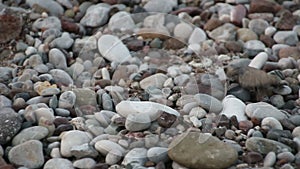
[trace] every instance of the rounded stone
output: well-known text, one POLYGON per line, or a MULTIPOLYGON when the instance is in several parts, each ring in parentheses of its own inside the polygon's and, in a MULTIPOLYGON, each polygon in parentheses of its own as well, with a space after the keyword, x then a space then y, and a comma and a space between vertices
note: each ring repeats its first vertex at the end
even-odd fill
POLYGON ((125 152, 125 149, 118 144, 112 141, 108 140, 100 140, 95 143, 95 146, 96 150, 100 152, 101 154, 106 155, 111 151, 113 150, 117 150, 122 153, 122 156, 125 152))
POLYGON ((81 158, 83 159, 79 159, 73 162, 73 166, 80 169, 88 168, 92 168, 96 165, 96 161, 94 159, 90 158, 81 158))
POLYGON ((139 131, 144 130, 150 127, 151 123, 151 121, 150 117, 146 114, 139 113, 137 114, 129 114, 126 119, 125 124, 125 128, 130 131, 139 131))
POLYGON ((146 163, 147 159, 147 149, 145 148, 134 148, 128 152, 125 156, 122 162, 123 165, 125 165, 129 164, 133 162, 135 162, 140 165, 144 165, 146 163))
POLYGON ((54 48, 49 51, 49 63, 53 64, 55 68, 60 69, 65 69, 67 68, 67 64, 65 55, 58 49, 56 48, 54 48))
POLYGON ((147 156, 150 161, 157 163, 162 162, 160 161, 166 162, 168 159, 168 148, 162 147, 154 147, 150 148, 147 152, 147 156))
POLYGON ((59 98, 59 102, 58 103, 60 108, 70 109, 71 108, 75 105, 76 97, 75 93, 72 91, 66 91, 62 93, 59 98))
POLYGON ((225 115, 229 118, 233 116, 236 116, 239 123, 241 121, 247 120, 247 117, 245 113, 245 109, 246 105, 239 99, 235 97, 232 95, 228 95, 223 99, 222 103, 223 105, 223 109, 221 113, 219 114, 223 114, 225 115))
POLYGON ((169 146, 168 154, 171 159, 177 163, 185 167, 190 168, 208 168, 213 169, 228 168, 237 161, 238 155, 236 150, 232 146, 221 141, 217 138, 209 134, 205 134, 196 132, 188 132, 182 134, 178 136, 173 140, 169 146))
POLYGON ((249 151, 253 151, 258 152, 265 155, 266 154, 273 151, 273 152, 278 153, 285 151, 291 151, 292 149, 288 146, 282 143, 272 140, 271 140, 264 138, 254 137, 252 137, 246 140, 246 147, 249 151))
POLYGON ((193 31, 193 27, 189 24, 182 22, 184 23, 180 23, 175 26, 174 30, 174 34, 175 38, 178 38, 183 40, 187 40, 189 38, 193 31))
POLYGON ((18 133, 20 129, 22 124, 22 120, 19 114, 16 113, 13 109, 9 108, 3 108, 1 109, 0 110, 1 117, 0 120, 0 144, 5 144, 9 141, 18 133))
POLYGON ((283 128, 281 124, 278 120, 273 117, 268 117, 264 118, 261 122, 261 127, 267 130, 276 129, 283 130, 283 128))
POLYGON ((220 113, 222 111, 223 107, 222 103, 217 99, 216 98, 211 96, 207 94, 203 94, 199 93, 194 96, 194 98, 199 105, 201 107, 206 110, 210 112, 216 113, 220 113))
POLYGON ((66 159, 60 158, 53 158, 49 160, 45 163, 45 164, 43 169, 63 169, 61 168, 66 169, 74 169, 72 162, 66 159))
POLYGON ((10 162, 18 166, 23 166, 29 168, 37 168, 41 167, 44 163, 43 145, 42 144, 40 141, 36 140, 30 140, 16 146, 15 146, 9 151, 8 156, 10 162))
POLYGON ((298 42, 299 41, 297 33, 293 31, 279 31, 275 33, 274 38, 275 42, 279 44, 286 44, 292 46, 296 45, 298 42))
POLYGON ((27 141, 32 140, 40 140, 46 137, 49 133, 48 129, 44 127, 40 126, 34 126, 22 130, 14 137, 12 141, 12 145, 15 146, 27 141))
POLYGON ((275 152, 269 152, 265 157, 263 165, 265 167, 271 167, 275 164, 276 160, 276 156, 275 152))

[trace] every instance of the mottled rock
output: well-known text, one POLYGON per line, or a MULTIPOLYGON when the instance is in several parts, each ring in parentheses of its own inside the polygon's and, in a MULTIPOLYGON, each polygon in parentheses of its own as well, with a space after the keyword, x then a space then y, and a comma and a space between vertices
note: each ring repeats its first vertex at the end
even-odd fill
POLYGON ((249 151, 253 151, 258 152, 262 154, 269 154, 267 153, 274 151, 272 152, 279 153, 285 151, 291 151, 292 149, 288 146, 279 142, 276 141, 263 138, 255 137, 251 137, 246 140, 246 147, 249 151))
POLYGON ((18 132, 20 130, 22 122, 22 120, 19 114, 16 113, 13 109, 9 108, 2 108, 0 111, 1 116, 0 123, 0 144, 4 144, 11 140, 18 132))

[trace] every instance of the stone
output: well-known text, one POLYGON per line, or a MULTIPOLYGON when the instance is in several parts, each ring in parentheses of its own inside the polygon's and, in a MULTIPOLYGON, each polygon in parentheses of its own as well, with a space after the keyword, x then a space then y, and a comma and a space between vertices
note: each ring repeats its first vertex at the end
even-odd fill
POLYGON ((194 28, 194 29, 189 38, 188 41, 189 44, 199 44, 204 41, 207 40, 207 36, 205 32, 200 28, 194 28))
POLYGON ((73 131, 68 131, 63 134, 61 138, 61 147, 60 145, 61 151, 61 155, 64 157, 71 157, 72 155, 71 151, 72 147, 80 145, 87 143, 88 143, 92 140, 91 139, 90 135, 86 132, 81 131, 77 130, 71 130, 73 131))
POLYGON ((250 13, 264 13, 264 12, 268 13, 268 12, 276 14, 274 13, 276 13, 281 9, 280 5, 275 2, 276 1, 260 0, 253 0, 252 2, 251 0, 250 6, 250 10, 249 8, 250 13))
POLYGON ((151 86, 154 87, 161 89, 162 88, 164 83, 167 79, 168 78, 165 74, 159 73, 152 75, 148 77, 147 77, 140 81, 140 85, 142 89, 146 90, 147 88, 151 86))
POLYGON ((259 153, 255 152, 250 152, 246 153, 243 157, 243 161, 247 162, 249 164, 254 164, 259 162, 263 160, 263 156, 259 153))
POLYGON ((60 168, 69 169, 74 169, 72 162, 66 159, 60 158, 53 158, 49 160, 45 163, 44 168, 45 169, 62 169, 60 168))
POLYGON ((246 28, 241 28, 237 30, 237 39, 239 40, 243 40, 241 41, 246 42, 252 40, 257 40, 258 38, 257 34, 250 29, 246 28))
POLYGON ((252 19, 249 23, 249 29, 256 33, 256 34, 260 35, 264 33, 266 28, 269 26, 268 22, 266 20, 260 19, 252 19))
POLYGON ((145 148, 134 148, 128 152, 125 156, 122 162, 123 165, 127 165, 133 162, 135 162, 140 165, 142 166, 146 163, 147 159, 147 149, 145 148))
POLYGON ((173 140, 169 146, 168 154, 171 159, 177 163, 185 167, 190 168, 209 168, 214 169, 227 168, 234 164, 237 160, 238 156, 237 152, 232 146, 221 141, 217 138, 209 134, 205 134, 196 132, 188 132, 182 134, 178 136, 173 140))
POLYGON ((153 102, 145 101, 121 101, 120 103, 116 105, 116 112, 121 115, 121 116, 126 117, 130 114, 137 114, 139 113, 144 114, 142 113, 148 114, 151 120, 152 121, 156 120, 161 114, 163 112, 164 112, 177 116, 181 115, 177 112, 177 111, 165 105, 153 102))
POLYGON ((131 31, 135 28, 135 24, 129 13, 124 11, 120 11, 120 12, 115 13, 110 19, 108 23, 108 28, 113 31, 117 30, 124 31, 131 31), (120 24, 121 23, 123 24, 120 24))
POLYGON ((59 98, 58 104, 59 108, 63 108, 68 109, 72 108, 75 104, 76 98, 76 94, 72 91, 66 91, 62 93, 59 98))
POLYGON ((243 17, 244 19, 247 13, 247 12, 246 8, 242 5, 240 4, 236 6, 231 10, 230 15, 230 21, 234 24, 238 26, 241 26, 242 24, 243 17))
POLYGON ((194 98, 199 105, 201 107, 209 112, 217 113, 218 114, 222 111, 223 107, 222 103, 217 99, 207 94, 205 94, 199 93, 194 96, 194 98))
POLYGON ((129 114, 126 119, 125 124, 125 128, 130 131, 139 131, 144 130, 150 127, 151 123, 151 119, 150 118, 147 114, 138 113, 136 114, 129 114))
POLYGON ((149 1, 143 6, 146 11, 149 12, 155 12, 168 13, 172 11, 173 7, 177 6, 177 1, 171 0, 166 1, 165 3, 161 3, 161 1, 157 0, 151 0, 149 1))
POLYGON ((177 119, 177 116, 173 114, 169 114, 169 113, 163 112, 159 117, 158 116, 157 123, 161 126, 165 128, 168 128, 172 126, 177 119))
POLYGON ((235 97, 232 95, 228 95, 223 99, 222 103, 223 105, 223 109, 220 114, 224 114, 225 115, 229 118, 233 117, 231 116, 236 116, 236 117, 239 123, 241 121, 247 120, 247 117, 245 113, 245 109, 246 105, 239 99, 235 97))
POLYGON ((237 29, 234 25, 229 23, 226 23, 221 26, 220 26, 208 33, 209 37, 217 41, 231 41, 235 40, 236 33, 236 29, 237 29))
POLYGON ((189 38, 193 31, 193 27, 190 24, 182 22, 182 23, 177 24, 174 29, 174 34, 175 38, 177 38, 185 41, 189 38))
POLYGON ((92 90, 88 88, 76 88, 78 89, 74 89, 73 91, 76 96, 75 106, 79 106, 78 107, 86 105, 97 106, 97 99, 95 91, 92 90))
POLYGON ((276 160, 276 156, 275 152, 271 152, 273 151, 270 152, 265 156, 263 164, 264 167, 271 167, 275 164, 276 160))
POLYGON ((32 29, 35 30, 39 30, 44 29, 42 30, 52 29, 50 28, 61 30, 61 25, 60 21, 57 17, 51 16, 50 17, 44 18, 40 18, 35 21, 32 25, 32 29))
POLYGON ((21 130, 12 140, 12 145, 15 146, 30 140, 40 140, 46 137, 49 133, 48 129, 44 127, 40 126, 34 126, 21 130))
POLYGON ((102 56, 108 60, 112 62, 113 61, 118 63, 122 63, 126 61, 132 57, 128 49, 118 37, 111 35, 103 35, 99 38, 98 43, 98 49, 102 56))
POLYGON ((81 145, 75 146, 74 145, 71 149, 71 153, 73 157, 74 156, 78 159, 84 158, 87 157, 94 157, 94 158, 98 156, 99 154, 97 150, 91 145, 88 144, 90 143, 86 143, 81 145))
POLYGON ((30 140, 16 146, 12 147, 8 154, 9 161, 13 164, 19 166, 23 166, 29 168, 41 168, 44 163, 44 157, 43 150, 43 146, 41 142, 37 140, 30 140))
POLYGON ((262 52, 258 54, 253 58, 248 66, 251 67, 258 69, 262 69, 266 62, 267 62, 268 58, 268 54, 264 52, 262 52))
POLYGON ((292 149, 288 146, 282 143, 272 140, 271 140, 264 138, 255 137, 251 137, 246 140, 246 146, 247 150, 252 151, 258 152, 264 155, 269 154, 267 153, 274 151, 272 152, 279 153, 285 151, 292 151, 292 149))
POLYGON ((292 46, 296 45, 299 41, 297 33, 293 31, 279 31, 275 33, 274 37, 273 37, 276 43, 280 44, 284 44, 292 46))
POLYGON ((283 130, 283 128, 281 124, 278 120, 273 117, 268 117, 264 118, 261 122, 261 127, 266 130, 276 129, 283 130))
POLYGON ((86 168, 92 168, 96 165, 96 161, 94 159, 90 158, 84 158, 77 160, 73 162, 73 166, 77 168, 83 169, 86 168))
POLYGON ((169 158, 168 157, 168 148, 162 147, 151 147, 147 152, 147 156, 149 160, 153 162, 158 163, 162 161, 162 162, 166 162, 169 158))
POLYGON ((98 3, 100 4, 92 5, 87 9, 87 10, 84 16, 80 21, 81 24, 85 26, 92 27, 96 27, 104 25, 107 21, 109 17, 108 15, 110 10, 109 5, 102 3, 98 3))
POLYGON ((211 31, 224 24, 224 22, 216 18, 213 17, 207 21, 204 26, 204 30, 209 31, 211 31))
POLYGON ((295 16, 289 11, 286 11, 282 12, 278 20, 275 25, 276 28, 282 30, 292 30, 295 25, 297 25, 297 20, 295 16))
POLYGON ((63 33, 62 33, 61 37, 54 39, 49 45, 54 48, 55 47, 61 49, 68 49, 73 45, 74 41, 71 37, 69 33, 65 32, 63 33))
POLYGON ((10 99, 3 95, 0 95, 0 108, 10 108, 12 105, 12 101, 10 99))
POLYGON ((62 6, 57 2, 53 0, 26 0, 26 4, 28 4, 31 8, 35 5, 37 5, 43 8, 47 9, 48 12, 49 10, 50 15, 53 15, 59 17, 63 15, 64 10, 62 6))
POLYGON ((54 69, 50 70, 50 76, 51 74, 56 84, 59 86, 63 85, 64 86, 68 86, 73 84, 73 80, 68 73, 62 70, 58 69, 54 69))
POLYGON ((0 121, 0 143, 1 145, 5 144, 11 140, 19 131, 21 127, 22 123, 22 120, 19 114, 14 111, 13 109, 9 108, 1 108, 0 111, 1 116, 0 121))
POLYGON ((259 102, 255 103, 251 103, 246 106, 245 111, 248 117, 253 118, 259 120, 261 120, 265 118, 266 117, 273 117, 279 121, 287 118, 287 116, 279 110, 273 106, 267 103, 263 102, 259 102))
POLYGON ((253 57, 257 55, 258 53, 263 52, 266 47, 265 44, 258 40, 251 40, 247 41, 244 45, 244 49, 247 54, 251 57, 253 57))
POLYGON ((121 154, 121 156, 123 156, 125 152, 125 149, 118 144, 112 141, 108 140, 100 140, 95 143, 95 149, 101 153, 103 155, 107 155, 110 151, 115 150, 119 151, 121 154))

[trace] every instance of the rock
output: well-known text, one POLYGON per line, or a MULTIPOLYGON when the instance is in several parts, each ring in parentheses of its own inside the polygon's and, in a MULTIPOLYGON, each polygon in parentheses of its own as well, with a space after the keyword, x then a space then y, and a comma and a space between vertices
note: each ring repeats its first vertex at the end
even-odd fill
POLYGON ((249 164, 254 164, 259 162, 263 160, 263 156, 259 153, 255 152, 250 152, 246 153, 243 157, 244 161, 248 163, 249 164))
POLYGON ((41 29, 45 30, 53 28, 54 29, 61 30, 61 24, 60 20, 56 17, 52 16, 45 18, 40 18, 35 21, 32 25, 32 29, 35 30, 41 30, 41 29))
POLYGON ((235 40, 236 32, 236 28, 233 24, 227 23, 223 24, 225 25, 220 26, 208 33, 209 37, 217 41, 231 41, 235 40))
POLYGON ((250 6, 250 10, 249 8, 250 13, 262 13, 267 12, 274 13, 278 12, 281 8, 277 3, 273 1, 263 0, 253 0, 252 2, 251 0, 250 6))
POLYGON ((168 106, 153 102, 145 101, 121 101, 120 103, 116 105, 116 112, 123 116, 123 117, 127 117, 129 114, 133 114, 142 113, 148 114, 151 120, 152 121, 156 120, 161 114, 163 112, 164 112, 177 116, 181 115, 177 112, 177 111, 169 107, 168 106))
POLYGON ((272 152, 272 151, 268 153, 265 157, 263 165, 265 167, 271 167, 275 164, 276 160, 276 156, 275 152, 272 152))
POLYGON ((60 95, 60 96, 58 104, 59 108, 61 108, 70 109, 75 105, 76 97, 75 93, 72 91, 66 91, 64 92, 60 95))
POLYGON ((73 166, 77 168, 83 169, 86 168, 92 168, 96 165, 96 161, 94 159, 90 158, 84 158, 77 160, 73 162, 73 166))
POLYGON ((0 111, 1 116, 0 121, 0 143, 1 145, 5 144, 11 140, 19 131, 21 127, 22 123, 22 120, 19 114, 16 113, 13 109, 9 108, 1 108, 0 111))
POLYGON ((157 122, 160 126, 161 126, 165 128, 167 128, 171 127, 173 123, 177 120, 177 116, 173 114, 169 114, 169 113, 164 112, 158 117, 157 122))
POLYGON ((140 85, 142 89, 146 90, 147 88, 151 86, 154 87, 161 89, 162 88, 164 83, 167 79, 168 78, 165 74, 159 73, 152 75, 148 77, 147 77, 140 81, 140 85))
POLYGON ((62 33, 61 37, 55 39, 49 44, 51 48, 52 47, 56 47, 60 49, 68 49, 73 45, 74 41, 70 36, 70 34, 66 32, 65 32, 63 33, 62 33))
POLYGON ((281 124, 278 120, 273 117, 268 117, 264 118, 261 122, 261 127, 266 130, 276 129, 283 130, 283 128, 281 124))
POLYGON ((74 156, 78 159, 84 158, 87 157, 94 157, 94 158, 98 156, 99 154, 92 145, 89 145, 89 143, 86 143, 81 145, 75 146, 74 145, 71 149, 71 153, 73 157, 74 156))
POLYGON ((149 160, 153 162, 158 163, 162 161, 162 162, 166 162, 169 158, 168 157, 168 148, 160 147, 154 147, 150 148, 147 152, 147 156, 149 160))
POLYGON ((126 31, 131 31, 135 28, 135 24, 129 13, 124 11, 119 11, 121 12, 118 12, 111 17, 108 24, 108 28, 113 31, 117 30, 126 31), (120 24, 121 23, 123 24, 120 24))
POLYGON ((177 6, 177 1, 171 0, 166 1, 165 3, 161 3, 161 1, 157 0, 152 0, 148 1, 144 6, 144 9, 148 12, 154 12, 169 13, 171 10, 172 12, 173 7, 177 6))
POLYGON ((299 41, 297 33, 293 31, 280 31, 276 32, 273 38, 274 38, 275 42, 281 44, 285 44, 293 46, 297 44, 299 41))
POLYGON ((76 96, 76 99, 75 106, 79 106, 78 107, 86 105, 97 106, 97 97, 95 91, 92 90, 88 88, 76 88, 78 89, 74 89, 73 91, 76 96))
POLYGON ((60 145, 61 151, 61 155, 65 157, 70 157, 72 156, 71 151, 72 147, 80 145, 87 143, 89 143, 91 140, 90 135, 86 132, 81 131, 77 130, 71 130, 73 131, 68 131, 63 134, 61 138, 61 147, 60 145))
POLYGON ((110 151, 115 150, 116 150, 121 153, 121 155, 122 157, 125 152, 125 149, 118 144, 112 141, 108 140, 100 140, 95 143, 95 149, 101 153, 103 155, 107 155, 110 151))
POLYGON ((241 41, 246 42, 252 40, 257 40, 258 38, 257 34, 251 30, 247 28, 241 28, 237 30, 237 39, 239 40, 243 40, 241 41))
POLYGON ((257 55, 259 53, 264 51, 265 47, 265 46, 261 41, 257 40, 249 40, 251 41, 247 41, 244 45, 244 49, 247 54, 251 57, 253 57, 257 55))
POLYGON ((46 137, 49 133, 48 129, 44 127, 40 126, 34 126, 22 130, 14 137, 12 141, 12 145, 15 146, 30 140, 40 140, 46 137))
POLYGON ((63 169, 61 168, 68 169, 74 169, 72 162, 66 159, 60 158, 53 158, 49 160, 45 163, 44 168, 45 169, 63 169))
POLYGON ((279 142, 272 140, 271 140, 264 138, 255 137, 251 137, 246 140, 246 146, 247 150, 252 151, 258 152, 265 155, 272 151, 276 153, 279 153, 285 151, 292 151, 292 149, 288 146, 279 142))
POLYGON ((223 106, 223 109, 220 114, 224 114, 225 115, 229 118, 233 117, 231 116, 236 116, 239 123, 241 121, 247 120, 247 116, 245 114, 245 108, 246 106, 242 101, 235 97, 231 95, 227 95, 223 100, 222 102, 223 106))
POLYGON ((221 102, 217 99, 209 95, 205 94, 203 94, 199 93, 194 96, 194 98, 199 105, 201 107, 206 110, 210 112, 217 113, 217 114, 221 112, 223 108, 223 106, 221 102))
POLYGON ((12 107, 12 101, 5 96, 4 95, 0 95, 0 108, 8 108, 12 107))
POLYGON ((84 16, 80 21, 81 24, 85 26, 92 27, 96 27, 104 25, 107 21, 109 17, 108 15, 110 8, 109 10, 109 5, 102 3, 98 3, 100 4, 90 6, 87 10, 84 16))
POLYGON ((125 124, 125 128, 130 131, 140 131, 146 129, 151 126, 151 121, 150 117, 146 114, 136 113, 138 114, 129 114, 126 119, 125 124))
POLYGON ((99 38, 98 43, 98 49, 102 56, 108 60, 112 62, 113 61, 118 63, 122 63, 126 61, 131 58, 131 55, 128 49, 118 37, 111 35, 103 35, 99 38))
POLYGON ((12 147, 8 154, 9 161, 13 164, 19 166, 23 166, 29 168, 37 168, 42 167, 42 166, 44 163, 44 157, 43 150, 43 146, 41 142, 37 140, 30 140, 16 146, 12 147))
POLYGON ((70 76, 69 74, 62 70, 58 69, 51 69, 49 73, 51 74, 56 84, 59 86, 63 85, 64 86, 68 86, 73 84, 73 80, 70 76))
POLYGON ((224 24, 224 22, 216 18, 213 17, 207 21, 204 26, 204 30, 209 31, 211 31, 224 24))
POLYGON ((62 6, 57 2, 52 0, 26 0, 26 4, 28 4, 31 8, 35 5, 39 5, 37 6, 47 9, 48 12, 49 10, 50 15, 53 15, 59 17, 63 15, 64 10, 62 6))
POLYGON ((243 25, 242 24, 243 17, 244 19, 247 13, 247 12, 246 8, 242 5, 240 4, 236 6, 231 10, 230 15, 230 21, 234 24, 239 26, 243 25))
POLYGON ((256 103, 251 103, 246 106, 245 111, 248 117, 259 120, 265 119, 263 118, 267 117, 273 117, 279 121, 287 118, 287 116, 279 110, 273 106, 267 103, 263 102, 258 102, 256 103))
POLYGON ((190 24, 182 22, 182 23, 177 24, 174 29, 174 34, 175 38, 179 38, 178 39, 186 41, 189 38, 193 31, 193 27, 190 24))
POLYGON ((205 32, 200 28, 195 28, 191 34, 188 40, 188 43, 191 44, 199 44, 204 41, 207 40, 207 36, 205 32))
POLYGON ((297 20, 295 16, 289 11, 285 11, 281 13, 280 17, 276 23, 275 26, 277 29, 284 30, 292 30, 295 25, 297 25, 297 20))
POLYGON ((173 140, 169 146, 168 154, 170 158, 181 165, 185 167, 192 168, 207 168, 214 169, 227 168, 236 162, 238 157, 237 152, 234 148, 227 144, 221 141, 217 138, 208 134, 206 134, 195 132, 187 132, 189 133, 184 133, 178 136, 173 140))
POLYGON ((268 58, 268 54, 264 52, 262 52, 260 53, 253 58, 248 66, 251 67, 258 69, 262 69, 266 62, 267 62, 268 58))
POLYGON ((268 22, 266 20, 260 19, 252 19, 249 23, 249 29, 256 33, 256 34, 260 35, 264 33, 266 28, 269 26, 268 22))
POLYGON ((147 149, 143 148, 134 148, 128 152, 125 156, 122 163, 123 165, 127 165, 133 162, 137 162, 136 163, 143 166, 146 163, 147 159, 147 149))

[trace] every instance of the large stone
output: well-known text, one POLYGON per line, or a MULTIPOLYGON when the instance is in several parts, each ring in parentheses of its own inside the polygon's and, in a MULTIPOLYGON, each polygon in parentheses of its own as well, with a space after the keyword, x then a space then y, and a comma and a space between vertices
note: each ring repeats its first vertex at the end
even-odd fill
POLYGON ((195 169, 203 168, 216 169, 228 168, 236 162, 238 157, 237 151, 231 146, 221 141, 217 138, 209 134, 205 134, 196 132, 187 132, 189 133, 184 133, 180 135, 173 140, 169 146, 168 154, 171 159, 176 162, 185 167, 195 169))
POLYGON ((43 146, 41 142, 37 140, 31 140, 26 142, 25 142, 14 147, 9 151, 8 156, 10 162, 18 166, 23 166, 29 168, 37 168, 41 167, 44 163, 43 146))
POLYGON ((256 137, 252 137, 248 139, 247 139, 246 143, 246 147, 249 151, 253 151, 258 152, 265 155, 269 153, 270 152, 274 152, 277 154, 281 152, 288 151, 292 151, 292 149, 288 146, 282 143, 272 140, 264 138, 256 137))
POLYGON ((20 129, 22 124, 22 120, 19 114, 16 113, 13 109, 9 108, 1 108, 0 111, 1 118, 0 119, 0 144, 5 144, 9 141, 17 134, 20 129))
POLYGON ((12 145, 14 145, 14 146, 30 140, 40 140, 46 137, 49 133, 48 129, 44 127, 40 126, 34 126, 32 127, 31 127, 24 129, 14 137, 12 141, 12 145))

